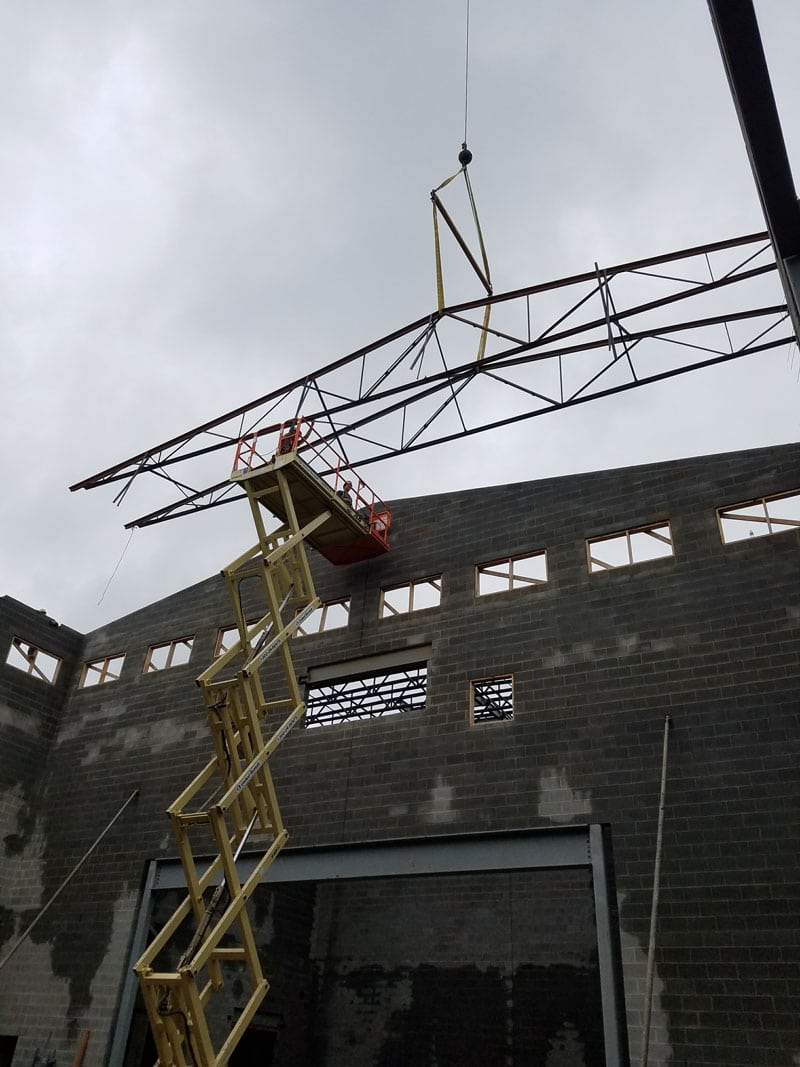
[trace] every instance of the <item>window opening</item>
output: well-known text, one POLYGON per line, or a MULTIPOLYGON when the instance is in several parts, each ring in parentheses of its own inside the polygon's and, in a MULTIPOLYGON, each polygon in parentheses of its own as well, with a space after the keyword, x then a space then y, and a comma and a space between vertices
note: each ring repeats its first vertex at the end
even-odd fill
POLYGON ((239 633, 237 625, 218 629, 214 653, 214 659, 218 658, 228 652, 233 646, 239 638, 239 633))
POLYGON ((473 680, 470 683, 470 707, 471 723, 477 723, 514 720, 513 699, 513 674, 473 680))
POLYGON ((800 527, 800 489, 789 493, 770 496, 717 509, 717 515, 722 541, 727 544, 753 537, 759 537, 772 535, 800 527))
POLYGON ((547 572, 546 551, 543 550, 535 553, 511 557, 480 564, 476 568, 476 592, 480 596, 548 583, 547 572))
POLYGON ((440 606, 441 592, 442 582, 441 575, 438 575, 386 589, 381 592, 380 619, 440 606))
POLYGON ((296 630, 293 636, 298 637, 326 631, 347 626, 349 621, 350 598, 345 598, 338 600, 324 603, 314 610, 296 630))
POLYGON ((307 728, 333 725, 349 721, 388 717, 425 708, 427 688, 427 663, 417 663, 398 667, 392 667, 357 676, 319 681, 308 685, 304 723, 307 728))
POLYGON ((593 539, 587 540, 587 554, 590 572, 594 572, 628 566, 656 559, 675 556, 670 524, 666 522, 628 530, 593 539))
POLYGON ((85 688, 107 683, 119 679, 125 655, 111 656, 85 663, 78 688, 85 688))
POLYGON ((27 674, 40 679, 50 684, 54 684, 62 659, 18 637, 13 636, 6 663, 27 674))
POLYGON ((143 673, 149 673, 185 665, 189 662, 194 639, 193 637, 189 637, 151 646, 148 650, 143 669, 143 673))

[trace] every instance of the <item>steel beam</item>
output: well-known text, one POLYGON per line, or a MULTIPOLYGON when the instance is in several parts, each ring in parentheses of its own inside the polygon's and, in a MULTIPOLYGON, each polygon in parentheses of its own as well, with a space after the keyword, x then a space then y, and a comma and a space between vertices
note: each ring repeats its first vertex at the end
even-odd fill
POLYGON ((589 829, 596 928, 606 1062, 606 1067, 627 1067, 629 1060, 626 1017, 619 936, 618 908, 612 860, 610 827, 594 823, 589 829))
POLYGON ((127 963, 117 1011, 116 1021, 108 1057, 108 1067, 123 1067, 124 1060, 134 1009, 138 987, 138 981, 132 968, 147 946, 150 923, 153 907, 153 892, 156 884, 159 861, 151 860, 147 866, 139 909, 130 944, 127 963))
MULTIPOLYGON (((283 850, 261 880, 276 883, 333 881, 469 873, 577 868, 588 868, 591 872, 596 928, 599 976, 607 1067, 628 1067, 629 1063, 618 927, 618 913, 611 852, 611 831, 608 825, 591 824, 506 832, 497 832, 290 849, 283 850)), ((159 861, 152 891, 182 889, 186 886, 180 861, 159 861)), ((242 856, 237 865, 240 879, 246 880, 255 869, 257 858, 242 856)))
POLYGON ((774 249, 796 336, 800 336, 800 210, 755 12, 752 0, 708 0, 708 5, 766 223, 774 249))
MULTIPOLYGON (((266 879, 273 882, 340 880, 470 872, 590 866, 589 828, 584 825, 530 832, 469 835, 310 848, 286 849, 276 859, 266 879)), ((185 884, 180 862, 160 862, 154 889, 182 888, 185 884)), ((257 858, 243 856, 239 863, 240 877, 246 880, 257 858)))

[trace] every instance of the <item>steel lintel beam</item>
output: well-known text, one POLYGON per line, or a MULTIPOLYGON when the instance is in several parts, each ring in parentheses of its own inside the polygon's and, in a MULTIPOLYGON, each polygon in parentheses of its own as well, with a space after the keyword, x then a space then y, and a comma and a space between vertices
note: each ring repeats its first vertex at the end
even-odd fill
MULTIPOLYGON (((585 824, 534 831, 502 832, 355 844, 285 849, 275 861, 265 879, 279 883, 299 881, 337 880, 471 872, 493 870, 536 869, 591 866, 590 827, 585 824)), ((176 861, 159 861, 154 891, 185 887, 182 865, 176 861)), ((256 861, 244 854, 237 865, 242 881, 248 876, 249 867, 256 861)))
MULTIPOLYGON (((607 1067, 629 1067, 616 896, 609 826, 594 824, 505 832, 496 832, 291 849, 284 850, 263 877, 263 882, 308 882, 501 871, 590 868, 597 927, 597 951, 607 1067)), ((152 892, 186 887, 180 862, 158 861, 152 892)), ((243 855, 236 865, 242 881, 254 870, 254 859, 243 855)))
POLYGON ((710 12, 768 230, 775 250, 779 270, 796 336, 800 337, 800 210, 780 121, 752 0, 707 0, 710 12))

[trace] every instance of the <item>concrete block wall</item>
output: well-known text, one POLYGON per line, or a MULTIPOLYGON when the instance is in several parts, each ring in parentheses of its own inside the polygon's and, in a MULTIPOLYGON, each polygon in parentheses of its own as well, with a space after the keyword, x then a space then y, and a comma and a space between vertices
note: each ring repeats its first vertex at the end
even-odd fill
POLYGON ((83 636, 45 615, 7 596, 0 599, 0 872, 0 942, 7 943, 18 930, 19 918, 37 902, 39 888, 38 872, 42 842, 36 838, 36 814, 42 779, 53 739, 59 727, 65 698, 75 683, 75 674, 83 643, 83 636), (15 637, 42 650, 61 661, 53 684, 8 662, 15 637))
POLYGON ((428 1064, 499 1065, 554 1062, 569 1043, 573 1057, 562 1061, 600 1067, 604 1060, 591 887, 587 871, 518 871, 370 880, 320 885, 312 952, 319 973, 313 1064, 428 1064))
MULTIPOLYGON (((391 553, 378 560, 338 570, 314 560, 321 598, 352 597, 349 626, 292 642, 297 673, 358 657, 431 645, 428 707, 418 713, 291 734, 272 765, 292 844, 305 845, 606 821, 613 830, 632 1055, 638 1056, 664 717, 673 717, 650 1064, 789 1065, 800 1052, 800 1036, 794 1011, 797 983, 797 761, 800 612, 800 535, 796 531, 722 545, 714 508, 800 487, 800 445, 778 447, 395 502, 391 553), (676 557, 597 574, 587 573, 585 538, 667 519, 672 523, 676 557), (476 598, 474 565, 540 549, 548 550, 548 585, 476 598), (468 681, 498 673, 514 673, 514 721, 469 725, 468 681), (379 592, 386 586, 435 574, 444 576, 441 607, 379 621, 379 592)), ((35 818, 42 845, 42 900, 136 785, 141 796, 30 943, 0 977, 0 1018, 22 1018, 21 975, 38 974, 40 1031, 21 1030, 16 1067, 51 1030, 63 1058, 72 1053, 77 1033, 94 1020, 86 1067, 101 1064, 113 1020, 106 1004, 116 996, 125 963, 124 942, 147 858, 174 854, 162 810, 205 760, 209 750, 202 705, 192 680, 211 659, 217 629, 233 621, 222 581, 211 579, 87 636, 83 658, 127 652, 120 681, 69 694, 49 757, 35 818), (196 634, 190 665, 151 676, 140 673, 150 643, 196 634)))
POLYGON ((23 856, 5 858, 10 875, 19 881, 20 858, 33 851, 36 877, 29 899, 12 911, 17 934, 60 884, 135 788, 141 789, 139 799, 132 804, 0 975, 0 1017, 8 1032, 20 1035, 14 1064, 30 1063, 36 1048, 52 1051, 60 1062, 72 1061, 82 1031, 92 1031, 84 1063, 88 1066, 104 1064, 147 859, 172 850, 164 809, 195 767, 209 758, 204 716, 193 678, 212 656, 217 616, 228 616, 221 584, 211 581, 218 594, 218 610, 211 624, 212 599, 198 590, 151 607, 81 639, 80 663, 123 652, 126 656, 119 682, 78 690, 81 666, 76 667, 43 768, 23 856), (141 674, 147 649, 153 643, 195 632, 202 634, 189 665, 173 669, 168 678, 141 674))
POLYGON ((23 843, 26 812, 32 805, 37 781, 41 773, 53 738, 58 728, 62 706, 75 681, 74 675, 83 644, 83 636, 50 618, 44 611, 36 611, 6 595, 0 599, 0 832, 7 855, 23 843), (15 637, 62 660, 53 684, 8 662, 15 637))
MULTIPOLYGON (((66 699, 74 687, 82 658, 83 635, 6 595, 0 599, 0 960, 34 918, 43 899, 42 871, 47 842, 42 831, 40 813, 45 800, 46 770, 55 736, 61 727, 66 699), (53 685, 8 663, 14 637, 31 644, 61 660, 53 685)), ((59 990, 51 978, 50 958, 45 946, 28 943, 0 973, 0 989, 13 988, 13 1007, 0 1007, 0 1034, 12 1038, 38 1029, 37 996, 46 988, 46 1015, 59 1014, 59 990)), ((17 1042, 16 1057, 25 1056, 26 1041, 17 1042)))

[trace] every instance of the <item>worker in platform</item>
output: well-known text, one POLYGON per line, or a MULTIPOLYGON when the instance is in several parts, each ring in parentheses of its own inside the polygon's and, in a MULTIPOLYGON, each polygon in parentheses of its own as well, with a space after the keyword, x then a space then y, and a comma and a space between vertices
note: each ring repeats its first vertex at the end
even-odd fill
POLYGON ((337 496, 341 498, 348 506, 353 507, 353 502, 351 493, 352 487, 352 482, 348 480, 343 483, 342 489, 337 490, 337 496))

